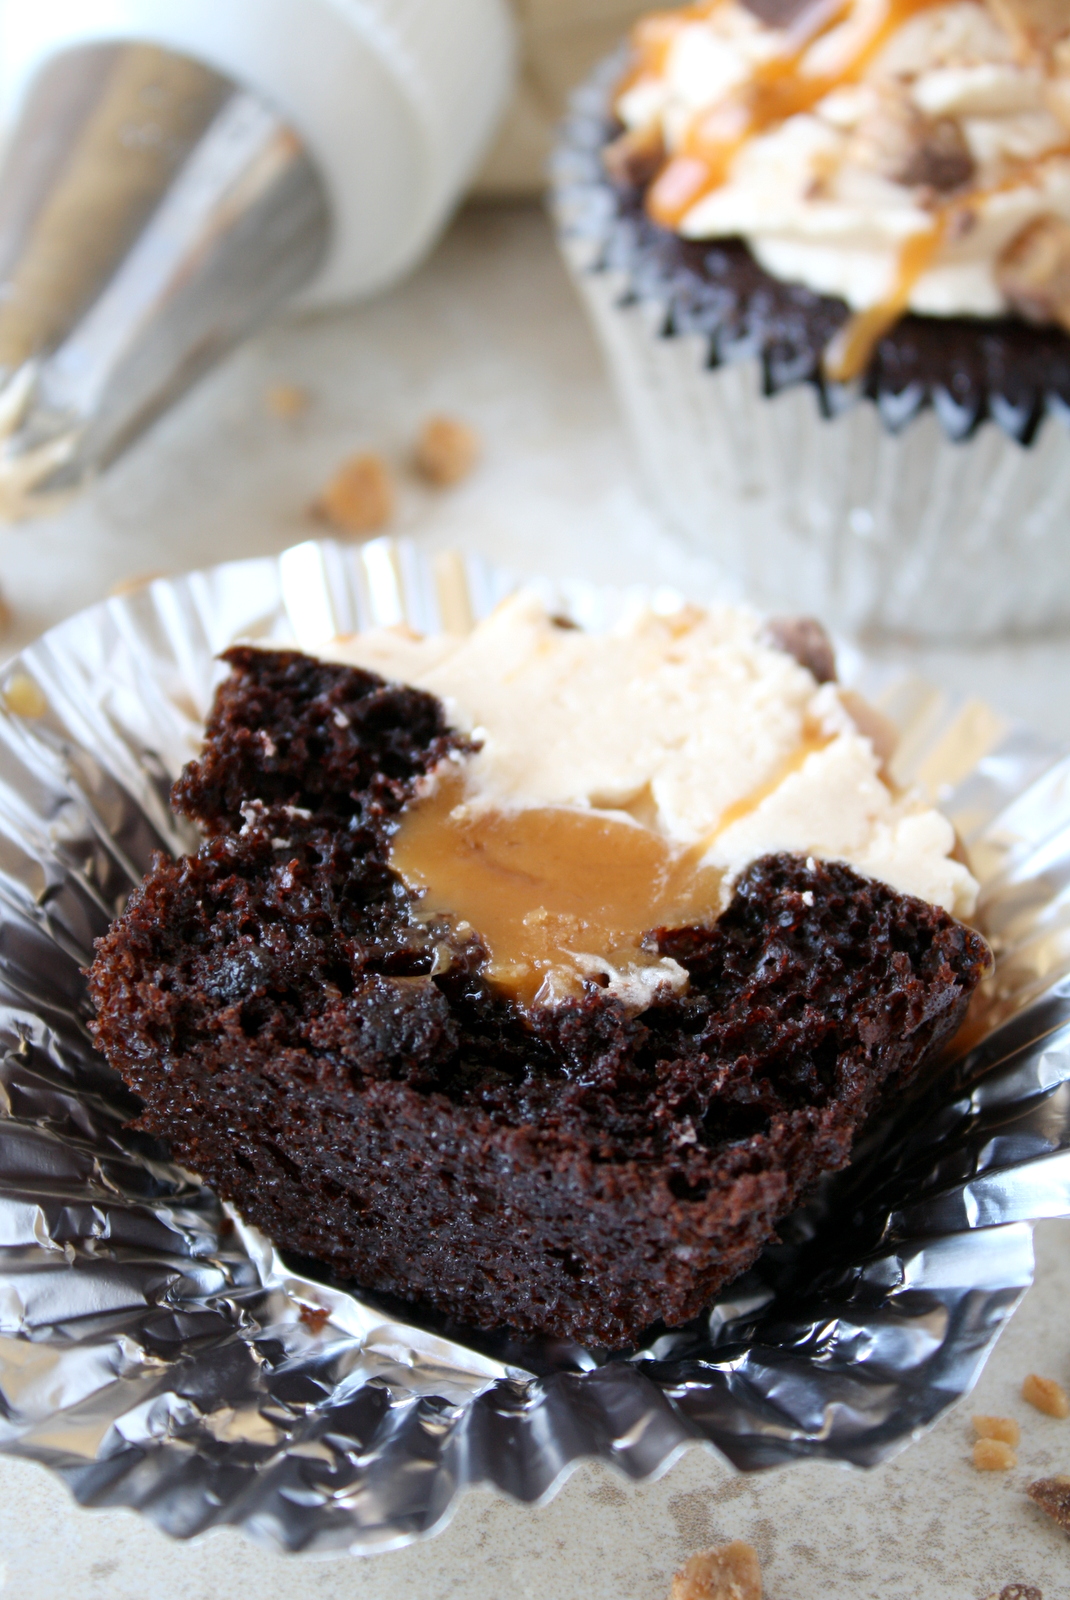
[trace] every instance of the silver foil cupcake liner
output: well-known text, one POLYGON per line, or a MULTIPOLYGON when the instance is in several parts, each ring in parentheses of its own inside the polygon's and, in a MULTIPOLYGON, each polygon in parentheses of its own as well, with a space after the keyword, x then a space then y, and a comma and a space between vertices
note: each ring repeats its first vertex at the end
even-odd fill
MULTIPOLYGON (((90 1043, 82 966, 158 847, 178 852, 192 843, 168 811, 168 785, 194 751, 221 667, 215 654, 237 639, 316 646, 335 634, 381 622, 464 628, 512 587, 507 576, 451 555, 431 562, 410 546, 383 540, 358 548, 323 542, 166 581, 91 609, 58 626, 0 673, 0 1325, 0 1450, 48 1464, 84 1505, 134 1507, 175 1537, 228 1523, 289 1550, 384 1550, 436 1530, 467 1485, 486 1484, 529 1503, 549 1496, 579 1458, 596 1458, 637 1479, 661 1471, 684 1445, 703 1440, 745 1471, 816 1457, 870 1466, 888 1458, 968 1391, 1032 1277, 1032 1220, 1070 1213, 1070 760, 976 704, 955 706, 918 682, 884 686, 880 703, 902 726, 897 775, 943 797, 983 884, 981 919, 1000 959, 972 1024, 971 1045, 867 1138, 850 1169, 828 1181, 753 1269, 685 1328, 655 1331, 642 1349, 611 1353, 546 1341, 522 1345, 416 1320, 408 1309, 318 1278, 310 1264, 285 1260, 154 1143, 125 1126, 137 1107, 90 1043)), ((635 597, 582 585, 546 585, 547 599, 588 627, 604 627, 635 597)))
POLYGON ((949 390, 933 394, 932 409, 921 410, 914 389, 873 402, 857 386, 816 390, 801 380, 770 394, 769 373, 752 339, 740 338, 731 349, 709 332, 682 332, 674 326, 674 274, 629 240, 635 222, 622 216, 601 162, 612 98, 625 58, 618 53, 603 64, 576 97, 554 161, 554 209, 564 258, 596 328, 649 493, 668 525, 694 547, 715 559, 729 584, 763 609, 812 612, 845 632, 967 641, 1054 628, 1070 622, 1070 454, 1065 403, 1055 395, 1028 446, 1013 436, 1021 421, 1002 400, 991 419, 974 428, 949 390))

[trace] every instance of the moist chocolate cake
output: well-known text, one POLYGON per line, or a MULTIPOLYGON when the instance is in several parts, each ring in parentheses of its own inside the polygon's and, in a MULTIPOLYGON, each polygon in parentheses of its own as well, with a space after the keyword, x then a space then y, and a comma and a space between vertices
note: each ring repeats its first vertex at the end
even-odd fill
POLYGON ((139 1125, 168 1141, 176 1159, 198 1172, 276 1242, 360 1286, 428 1303, 461 1323, 624 1346, 657 1320, 675 1325, 698 1313, 714 1289, 745 1270, 816 1177, 847 1162, 856 1133, 884 1096, 905 1084, 952 1036, 988 957, 982 939, 944 912, 838 865, 782 854, 754 862, 715 926, 659 930, 657 943, 687 970, 689 987, 634 1016, 593 982, 581 998, 526 1012, 484 980, 479 939, 413 916, 413 896, 389 867, 389 841, 420 776, 464 745, 432 695, 295 653, 235 648, 208 725, 204 753, 174 785, 173 805, 205 833, 198 853, 174 861, 162 855, 105 938, 89 975, 97 1043, 143 1103, 139 1125))

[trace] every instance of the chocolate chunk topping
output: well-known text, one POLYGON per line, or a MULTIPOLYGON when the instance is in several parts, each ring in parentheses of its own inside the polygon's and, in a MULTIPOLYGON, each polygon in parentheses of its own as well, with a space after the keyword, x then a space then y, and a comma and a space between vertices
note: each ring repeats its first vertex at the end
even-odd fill
POLYGON ((665 158, 665 150, 659 125, 653 124, 649 128, 625 131, 604 147, 603 158, 606 172, 615 183, 643 188, 653 181, 665 158))
POLYGON ((826 631, 816 619, 809 617, 771 617, 766 624, 766 635, 775 646, 794 657, 801 665, 810 671, 819 684, 836 680, 836 662, 834 649, 826 631))
POLYGON ((925 125, 918 140, 896 175, 898 181, 905 185, 923 185, 942 193, 950 192, 967 183, 975 172, 975 163, 959 124, 951 118, 941 118, 925 125))

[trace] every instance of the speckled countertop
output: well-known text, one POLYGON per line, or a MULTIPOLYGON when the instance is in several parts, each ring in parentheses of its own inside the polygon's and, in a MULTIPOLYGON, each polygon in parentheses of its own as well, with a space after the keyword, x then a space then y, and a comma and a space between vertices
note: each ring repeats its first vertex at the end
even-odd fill
MULTIPOLYGON (((89 494, 53 518, 0 531, 0 586, 15 616, 2 646, 12 648, 126 580, 283 548, 315 531, 304 508, 341 459, 361 449, 381 450, 399 469, 402 495, 395 529, 429 546, 473 549, 514 570, 664 584, 706 594, 717 580, 707 561, 668 542, 641 497, 595 349, 536 207, 468 211, 424 270, 390 296, 345 315, 277 325, 213 376, 89 494), (403 468, 419 420, 436 409, 470 419, 485 438, 485 464, 459 488, 438 495, 412 482, 403 468), (264 393, 276 381, 307 387, 312 403, 298 420, 269 416, 264 393)), ((1070 1384, 1070 1224, 1046 1223, 1038 1232, 1039 1277, 998 1348, 973 1398, 892 1464, 869 1474, 817 1465, 743 1478, 710 1453, 692 1448, 659 1482, 633 1486, 604 1471, 582 1466, 547 1507, 528 1509, 478 1492, 464 1498, 450 1527, 429 1543, 370 1559, 281 1557, 224 1530, 187 1545, 171 1543, 131 1512, 82 1512, 41 1468, 0 1458, 0 1593, 33 1600, 305 1600, 530 1600, 665 1600, 672 1572, 693 1549, 731 1537, 751 1539, 765 1561, 768 1600, 981 1600, 1013 1582, 1035 1584, 1047 1600, 1070 1596, 1070 1541, 1024 1498, 1031 1477, 1070 1469, 1070 1424, 1042 1417, 1016 1398, 1023 1373, 1034 1369, 1070 1384), (1018 1471, 980 1475, 969 1462, 971 1411, 1012 1413, 1024 1426, 1018 1471)), ((1070 640, 1055 639, 969 653, 888 647, 888 658, 958 692, 969 691, 1070 745, 1070 640)))

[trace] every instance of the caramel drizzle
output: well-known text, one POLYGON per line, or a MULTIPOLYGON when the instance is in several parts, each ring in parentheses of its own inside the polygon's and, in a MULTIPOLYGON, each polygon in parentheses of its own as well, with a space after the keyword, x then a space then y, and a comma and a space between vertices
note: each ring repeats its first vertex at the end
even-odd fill
POLYGON ((893 287, 886 298, 865 310, 851 314, 826 347, 822 363, 825 376, 834 382, 848 382, 860 376, 865 370, 879 341, 907 310, 913 288, 936 257, 947 234, 952 212, 950 206, 936 215, 931 231, 917 233, 907 238, 900 251, 893 287))
MULTIPOLYGON (((861 41, 851 57, 838 72, 802 77, 797 70, 807 50, 847 15, 850 0, 837 0, 829 5, 816 4, 805 13, 797 29, 787 33, 788 49, 756 68, 749 82, 711 109, 697 113, 685 135, 680 153, 672 157, 649 190, 646 206, 654 222, 674 229, 697 200, 725 184, 734 159, 749 141, 797 114, 809 111, 833 89, 858 80, 893 34, 913 15, 943 4, 947 0, 892 0, 883 18, 861 41)), ((714 7, 707 7, 704 14, 712 15, 714 7)))
MULTIPOLYGON (((787 33, 788 47, 784 53, 757 67, 749 83, 714 107, 698 113, 686 133, 679 153, 669 159, 650 187, 645 201, 649 215, 660 225, 674 230, 697 201, 725 184, 736 155, 755 137, 797 114, 809 111, 835 88, 858 81, 896 31, 913 16, 942 4, 947 0, 891 0, 884 15, 838 72, 801 78, 797 70, 806 51, 844 17, 851 0, 817 1, 787 33)), ((996 191, 976 190, 934 212, 932 226, 905 239, 898 258, 894 282, 886 298, 874 306, 850 315, 828 346, 821 363, 828 379, 847 383, 863 374, 880 339, 907 310, 912 290, 939 253, 956 212, 996 191)), ((726 0, 713 0, 710 4, 689 6, 683 11, 647 19, 647 32, 641 23, 633 35, 639 56, 638 66, 626 85, 664 70, 668 50, 680 29, 689 22, 708 18, 726 0)), ((996 187, 1003 188, 1021 181, 1021 170, 996 187)), ((1070 153, 1069 146, 1049 154, 1070 153)))

